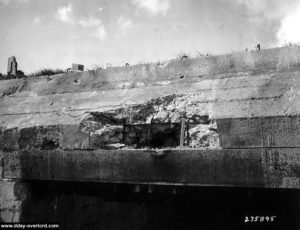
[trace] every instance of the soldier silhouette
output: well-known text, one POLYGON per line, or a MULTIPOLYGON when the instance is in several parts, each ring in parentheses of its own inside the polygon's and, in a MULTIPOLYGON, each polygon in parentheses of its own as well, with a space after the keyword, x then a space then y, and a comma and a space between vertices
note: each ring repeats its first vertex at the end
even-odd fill
POLYGON ((260 44, 257 44, 257 48, 256 46, 257 50, 258 50, 262 49, 261 48, 260 44))

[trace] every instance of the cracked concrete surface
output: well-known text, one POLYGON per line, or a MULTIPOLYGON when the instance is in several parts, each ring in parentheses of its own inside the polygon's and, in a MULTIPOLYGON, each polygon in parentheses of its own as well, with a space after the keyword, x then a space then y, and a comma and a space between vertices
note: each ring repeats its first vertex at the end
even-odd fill
MULTIPOLYGON (((65 204, 73 211, 70 195, 53 195, 31 196, 31 192, 40 193, 37 186, 30 192, 32 185, 21 184, 17 187, 14 178, 21 178, 44 180, 115 181, 119 183, 147 183, 159 181, 165 185, 191 183, 198 186, 236 186, 284 188, 299 188, 300 107, 299 103, 300 77, 300 47, 286 47, 255 52, 239 53, 178 61, 172 61, 162 64, 149 64, 59 75, 50 77, 44 76, 28 79, 16 79, 0 81, 0 175, 1 221, 21 221, 24 200, 28 202, 26 207, 42 219, 49 215, 53 219, 57 218, 57 205, 65 204), (178 147, 180 131, 180 124, 182 116, 189 121, 185 149, 178 147)), ((84 209, 79 205, 87 203, 91 210, 98 210, 103 201, 92 207, 94 199, 79 194, 80 201, 73 212, 80 212, 84 209)), ((27 212, 28 219, 32 220, 32 216, 27 212)))

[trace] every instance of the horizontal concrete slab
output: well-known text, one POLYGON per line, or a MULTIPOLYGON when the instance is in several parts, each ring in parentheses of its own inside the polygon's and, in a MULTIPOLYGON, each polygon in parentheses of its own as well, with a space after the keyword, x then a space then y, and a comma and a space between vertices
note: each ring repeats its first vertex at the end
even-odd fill
MULTIPOLYGON (((278 116, 276 117, 239 118, 223 119, 217 119, 215 134, 219 135, 216 138, 219 144, 217 145, 224 149, 242 148, 265 147, 296 148, 300 147, 300 116, 289 117, 278 116)), ((90 133, 81 126, 77 125, 69 125, 34 126, 28 128, 0 129, 0 150, 5 150, 9 151, 16 150, 53 150, 57 149, 70 150, 93 150, 102 149, 106 146, 103 141, 107 133, 96 135, 90 133)), ((130 134, 123 131, 117 131, 123 128, 122 119, 119 123, 115 121, 114 125, 118 125, 114 132, 118 136, 120 132, 125 137, 130 134)), ((109 143, 118 143, 125 144, 129 146, 133 144, 121 138, 114 142, 109 143)), ((208 137, 201 136, 189 138, 190 141, 197 139, 200 141, 208 137)), ((101 123, 99 120, 98 123, 90 123, 95 126, 95 130, 99 129, 101 123)), ((87 123, 85 127, 91 127, 87 123)), ((188 129, 193 130, 192 125, 188 129)), ((138 139, 134 143, 140 143, 138 139)), ((122 113, 116 113, 118 116, 122 113)), ((150 136, 155 134, 149 134, 150 136)))
MULTIPOLYGON (((27 91, 20 93, 15 93, 0 101, 1 110, 0 115, 10 114, 47 113, 60 111, 62 107, 68 107, 69 110, 89 110, 101 107, 112 107, 126 102, 127 104, 138 103, 142 103, 151 98, 175 94, 196 94, 195 101, 203 103, 219 100, 225 101, 240 100, 258 99, 279 97, 287 91, 292 81, 296 81, 299 71, 282 75, 281 73, 265 74, 259 74, 252 76, 247 73, 242 77, 237 76, 223 79, 212 79, 204 81, 200 79, 185 79, 182 81, 164 81, 159 84, 159 81, 154 84, 149 85, 143 84, 139 87, 134 87, 128 88, 121 86, 119 88, 91 90, 87 91, 79 91, 64 93, 57 92, 49 95, 40 95, 34 91, 27 91), (11 106, 11 104, 18 104, 18 107, 11 106), (264 86, 268 83, 268 87, 264 86)), ((44 91, 47 91, 47 86, 44 86, 44 91)))
POLYGON ((262 72, 279 71, 289 71, 293 69, 299 69, 299 61, 300 46, 289 47, 261 50, 258 52, 242 52, 204 57, 194 59, 190 58, 183 60, 170 60, 170 62, 135 65, 94 70, 77 73, 72 73, 53 76, 44 76, 37 78, 33 78, 26 80, 18 79, 2 81, 0 88, 0 93, 8 89, 17 85, 22 88, 21 92, 28 91, 35 92, 38 94, 52 94, 95 90, 99 89, 101 90, 119 86, 120 82, 133 83, 141 81, 145 83, 153 81, 162 81, 177 80, 181 75, 187 78, 194 77, 201 77, 201 79, 222 79, 224 74, 247 72, 251 72, 255 75, 262 72))
POLYGON ((152 79, 141 79, 132 86, 122 81, 118 82, 119 86, 110 88, 93 88, 93 79, 89 78, 85 79, 86 83, 92 84, 89 88, 85 88, 85 84, 76 85, 75 89, 63 91, 60 87, 74 87, 72 82, 67 76, 57 76, 57 82, 53 85, 52 81, 48 82, 42 78, 34 81, 35 86, 29 87, 31 80, 26 83, 3 81, 6 87, 0 89, 0 126, 9 128, 16 127, 29 127, 35 125, 50 125, 77 123, 89 112, 107 111, 128 106, 148 103, 151 99, 173 95, 186 95, 187 111, 193 106, 201 113, 217 118, 230 118, 296 115, 300 113, 298 104, 300 100, 298 90, 300 86, 299 70, 293 70, 286 72, 251 73, 247 72, 237 73, 216 78, 212 76, 202 81, 202 77, 164 80, 152 79), (50 87, 53 91, 44 94, 50 87))
POLYGON ((292 188, 300 189, 300 148, 291 149, 285 148, 257 148, 255 149, 215 150, 166 150, 162 151, 138 150, 119 150, 111 151, 107 150, 87 151, 82 150, 66 151, 49 151, 45 150, 39 151, 24 151, 4 152, 4 178, 9 179, 49 180, 66 181, 103 182, 120 183, 185 185, 202 186, 224 186, 247 187, 292 188))

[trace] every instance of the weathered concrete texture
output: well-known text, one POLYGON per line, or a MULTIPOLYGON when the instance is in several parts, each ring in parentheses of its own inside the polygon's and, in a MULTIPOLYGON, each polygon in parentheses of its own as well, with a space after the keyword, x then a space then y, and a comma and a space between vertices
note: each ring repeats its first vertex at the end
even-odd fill
POLYGON ((299 117, 300 111, 299 101, 300 79, 300 47, 287 47, 280 49, 262 50, 258 52, 250 52, 152 64, 141 65, 36 78, 0 81, 0 146, 1 200, 0 221, 61 221, 70 229, 120 229, 135 225, 136 229, 152 229, 161 229, 152 220, 144 219, 152 216, 156 219, 160 214, 167 219, 169 229, 174 229, 176 221, 169 218, 169 212, 160 212, 161 204, 153 209, 140 204, 105 202, 97 195, 92 199, 85 190, 76 195, 65 194, 61 188, 48 195, 39 196, 39 191, 47 190, 38 186, 42 181, 53 182, 62 181, 64 186, 66 181, 126 184, 149 184, 149 193, 153 191, 151 185, 178 186, 186 189, 190 187, 240 187, 300 189, 299 117), (183 117, 187 120, 188 129, 185 148, 193 148, 201 150, 125 150, 102 150, 106 148, 175 148, 179 141, 180 122, 183 117), (31 179, 30 186, 21 181, 31 179), (69 221, 68 216, 75 220, 69 221))
POLYGON ((91 90, 91 92, 80 92, 74 91, 67 94, 37 95, 34 91, 23 94, 15 94, 0 101, 1 109, 1 122, 5 127, 43 125, 66 123, 78 123, 86 114, 86 112, 102 112, 117 108, 125 108, 129 105, 141 104, 145 104, 153 98, 165 97, 176 94, 178 95, 178 102, 176 105, 201 111, 201 115, 208 115, 212 117, 226 118, 227 117, 244 117, 282 115, 288 115, 298 111, 296 106, 292 104, 298 102, 298 96, 288 89, 292 84, 295 90, 298 72, 291 72, 283 75, 276 73, 272 75, 266 75, 246 76, 227 79, 209 80, 196 82, 188 80, 175 84, 177 85, 170 84, 163 86, 153 86, 129 89, 95 90, 91 90), (29 117, 33 117, 36 123, 26 119, 29 117), (269 106, 270 110, 263 110, 264 106, 269 106), (18 105, 17 107, 11 107, 12 103, 18 105), (265 87, 272 81, 271 87, 265 87), (27 120, 20 123, 22 118, 27 120), (4 119, 10 116, 10 119, 4 119), (180 95, 187 95, 183 97, 180 95), (45 118, 43 121, 41 117, 45 118))
POLYGON ((4 158, 3 153, 0 149, 0 181, 4 176, 4 158))
POLYGON ((18 143, 20 135, 18 129, 16 128, 12 128, 10 129, 2 129, 1 132, 2 141, 0 144, 1 149, 8 150, 17 150, 19 147, 18 143))
POLYGON ((300 139, 300 116, 287 116, 285 117, 272 117, 254 118, 248 119, 244 118, 238 119, 223 119, 217 120, 217 124, 220 137, 220 145, 224 148, 239 148, 262 147, 299 147, 300 145, 299 139, 300 139))
POLYGON ((0 222, 19 222, 21 221, 22 211, 22 206, 29 194, 29 188, 27 184, 25 183, 7 180, 4 180, 0 179, 0 222))
MULTIPOLYGON (((0 149, 8 150, 53 149, 97 149, 106 148, 117 143, 121 147, 143 148, 144 147, 159 147, 159 148, 179 146, 180 123, 168 123, 168 118, 160 117, 157 121, 167 122, 165 123, 139 124, 139 122, 146 122, 145 119, 149 120, 155 116, 156 112, 144 114, 139 110, 136 111, 132 110, 130 114, 119 109, 114 111, 110 111, 106 113, 93 113, 81 122, 79 126, 75 125, 40 126, 18 129, 0 129, 0 149), (125 125, 124 120, 126 118, 136 124, 125 125), (134 119, 135 114, 140 114, 140 117, 134 119), (156 140, 162 144, 155 144, 156 140)), ((194 115, 189 126, 189 135, 187 147, 198 148, 239 148, 262 147, 299 147, 300 129, 298 116, 282 117, 274 117, 223 119, 211 120, 207 117, 194 115), (192 123, 194 121, 199 122, 198 124, 192 123)))
POLYGON ((43 149, 47 150, 56 149, 89 149, 90 147, 89 135, 81 131, 78 126, 72 125, 61 125, 59 126, 37 126, 26 128, 20 129, 16 128, 10 129, 0 129, 0 140, 2 139, 4 141, 0 142, 0 149, 7 150, 20 150, 43 149))
POLYGON ((207 186, 263 187, 290 188, 300 188, 300 158, 299 149, 284 149, 277 148, 273 149, 255 149, 233 150, 186 150, 144 151, 133 150, 113 151, 104 150, 92 151, 38 151, 4 152, 4 178, 44 180, 83 181, 122 183, 153 183, 207 186))
POLYGON ((79 124, 86 115, 86 112, 103 112, 118 108, 125 108, 129 105, 144 104, 154 98, 165 97, 172 95, 187 95, 182 100, 182 105, 192 109, 197 108, 201 115, 207 115, 212 118, 233 118, 267 116, 282 116, 299 114, 299 98, 296 92, 299 87, 299 47, 294 47, 254 52, 244 53, 171 62, 163 66, 155 64, 142 65, 87 72, 56 76, 50 79, 45 77, 23 80, 7 80, 1 82, 0 91, 1 98, 0 103, 0 123, 2 127, 10 128, 15 127, 23 127, 65 124, 79 124), (76 78, 80 84, 72 84, 76 78))
POLYGON ((166 230, 183 229, 199 229, 199 227, 207 229, 241 229, 245 228, 244 220, 246 216, 255 216, 257 212, 267 215, 276 215, 277 220, 273 223, 260 223, 256 225, 278 229, 298 229, 299 223, 299 190, 293 190, 227 188, 218 188, 172 187, 168 189, 179 192, 170 194, 165 192, 157 193, 156 191, 167 187, 157 186, 152 186, 152 193, 147 185, 141 185, 140 191, 132 192, 134 186, 121 184, 116 186, 112 185, 95 183, 65 183, 39 181, 31 184, 31 195, 24 204, 25 211, 22 215, 21 222, 60 223, 60 229, 84 230, 113 229, 149 230, 156 229, 166 230))
MULTIPOLYGON (((43 196, 36 195, 34 199, 27 202, 26 209, 29 211, 24 215, 24 220, 39 222, 52 222, 59 223, 62 229, 122 229, 142 229, 148 222, 149 213, 149 208, 142 204, 133 202, 121 203, 114 201, 105 200, 100 196, 77 195, 69 194, 51 194, 43 196)), ((158 204, 154 207, 158 210, 158 204)))
POLYGON ((143 104, 136 105, 102 112, 95 112, 87 113, 78 125, 74 124, 24 127, 9 129, 1 129, 2 137, 6 140, 0 148, 7 150, 14 150, 19 149, 23 150, 36 149, 96 149, 114 147, 116 143, 120 147, 131 147, 135 148, 148 147, 154 148, 173 147, 179 146, 180 126, 181 118, 186 117, 192 128, 189 132, 189 136, 186 141, 186 147, 190 141, 192 148, 201 147, 214 148, 219 147, 218 142, 218 130, 217 132, 215 121, 210 119, 208 115, 204 115, 195 107, 188 107, 189 97, 180 95, 170 95, 170 96, 153 99, 143 104))

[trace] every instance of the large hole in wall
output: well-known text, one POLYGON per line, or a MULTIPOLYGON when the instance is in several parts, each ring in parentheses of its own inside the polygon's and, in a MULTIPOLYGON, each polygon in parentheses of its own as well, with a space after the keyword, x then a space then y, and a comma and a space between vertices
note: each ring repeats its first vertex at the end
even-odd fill
POLYGON ((57 142, 55 142, 55 140, 44 138, 42 143, 41 148, 43 150, 52 150, 58 148, 59 146, 57 142))
POLYGON ((167 147, 176 147, 179 145, 180 139, 180 124, 155 124, 151 126, 151 128, 150 147, 156 148, 167 147))
POLYGON ((95 122, 93 121, 88 124, 85 124, 85 127, 89 126, 89 130, 93 130, 90 127, 94 128, 93 132, 89 132, 91 136, 92 144, 92 149, 111 148, 127 148, 131 149, 152 148, 175 148, 181 146, 181 147, 197 149, 200 148, 219 148, 219 136, 216 124, 214 120, 196 120, 186 119, 183 127, 181 122, 172 123, 168 122, 167 123, 129 124, 118 122, 120 123, 113 122, 112 124, 95 122))
POLYGON ((152 124, 130 125, 125 125, 124 132, 124 144, 130 146, 137 148, 141 148, 146 147, 154 148, 175 147, 179 145, 180 139, 180 124, 176 123, 164 123, 160 124, 152 124))
POLYGON ((219 136, 215 121, 204 121, 200 120, 196 122, 187 119, 185 125, 183 129, 183 136, 181 137, 182 123, 156 123, 152 124, 130 125, 125 125, 124 132, 124 143, 126 146, 130 146, 134 148, 143 148, 147 147, 152 148, 175 148, 180 146, 180 138, 182 138, 182 142, 185 147, 192 148, 219 148, 219 136))
POLYGON ((131 149, 146 148, 175 148, 179 146, 189 148, 219 148, 219 137, 216 121, 199 108, 192 95, 170 95, 164 97, 156 98, 142 104, 133 105, 102 112, 91 112, 81 123, 80 129, 85 133, 89 134, 93 143, 91 148, 127 148, 131 149), (181 125, 184 120, 184 126, 181 125))

